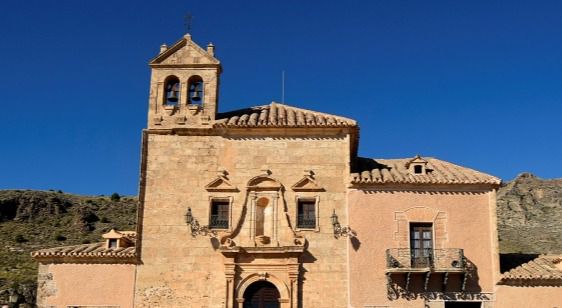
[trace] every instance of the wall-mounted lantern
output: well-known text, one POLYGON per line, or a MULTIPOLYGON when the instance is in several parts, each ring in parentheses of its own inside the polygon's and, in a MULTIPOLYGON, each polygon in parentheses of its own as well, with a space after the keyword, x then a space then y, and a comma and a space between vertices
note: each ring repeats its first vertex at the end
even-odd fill
POLYGON ((191 209, 189 206, 188 209, 186 216, 186 220, 187 224, 191 225, 192 224, 194 220, 191 209))
POLYGON ((190 227, 192 236, 194 237, 200 234, 205 235, 209 234, 210 233, 214 234, 214 231, 209 230, 209 227, 205 225, 206 226, 201 226, 196 218, 193 217, 192 211, 190 207, 189 206, 186 215, 186 222, 190 227))
POLYGON ((349 226, 341 227, 341 226, 338 220, 338 216, 336 214, 334 208, 331 218, 332 223, 334 231, 334 236, 335 238, 339 238, 340 236, 352 238, 356 236, 356 232, 352 230, 349 226))

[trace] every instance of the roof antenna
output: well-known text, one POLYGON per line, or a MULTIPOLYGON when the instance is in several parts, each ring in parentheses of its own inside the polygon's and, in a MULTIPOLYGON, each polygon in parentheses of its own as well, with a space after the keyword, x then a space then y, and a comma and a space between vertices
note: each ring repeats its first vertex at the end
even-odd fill
POLYGON ((191 13, 189 11, 184 17, 184 25, 186 29, 186 33, 190 34, 191 33, 192 25, 192 21, 193 17, 191 13))
POLYGON ((285 72, 286 71, 282 70, 282 90, 281 88, 282 92, 281 103, 285 104, 285 72))

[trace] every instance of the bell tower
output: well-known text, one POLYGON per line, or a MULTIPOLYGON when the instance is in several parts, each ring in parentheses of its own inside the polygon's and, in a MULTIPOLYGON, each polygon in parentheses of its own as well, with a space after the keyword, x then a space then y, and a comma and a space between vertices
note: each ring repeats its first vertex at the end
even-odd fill
POLYGON ((222 68, 220 61, 214 57, 215 48, 213 44, 209 43, 206 50, 202 48, 192 41, 190 34, 186 34, 183 38, 170 47, 165 44, 161 46, 159 55, 150 61, 151 75, 149 102, 148 129, 199 128, 206 128, 211 126, 217 112, 218 102, 219 79, 222 68))

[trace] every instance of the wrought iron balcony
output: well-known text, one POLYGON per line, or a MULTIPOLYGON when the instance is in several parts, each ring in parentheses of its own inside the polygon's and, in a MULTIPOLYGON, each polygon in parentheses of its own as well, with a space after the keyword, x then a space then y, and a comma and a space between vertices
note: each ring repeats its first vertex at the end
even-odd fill
POLYGON ((427 271, 438 272, 461 272, 465 271, 466 264, 463 249, 456 248, 440 249, 412 248, 392 248, 386 250, 387 272, 423 272, 427 271))
POLYGON ((223 217, 220 216, 222 215, 211 215, 210 224, 209 223, 209 228, 216 229, 228 229, 229 223, 228 219, 223 217))
POLYGON ((313 216, 313 218, 311 218, 308 216, 302 215, 298 215, 297 220, 297 228, 304 228, 311 229, 316 228, 316 220, 313 216))

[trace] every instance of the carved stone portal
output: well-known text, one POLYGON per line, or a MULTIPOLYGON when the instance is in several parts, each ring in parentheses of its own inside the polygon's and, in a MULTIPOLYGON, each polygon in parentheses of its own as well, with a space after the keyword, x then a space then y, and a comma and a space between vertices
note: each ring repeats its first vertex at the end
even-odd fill
POLYGON ((274 285, 279 292, 279 303, 281 308, 294 308, 298 307, 298 281, 300 274, 300 268, 299 257, 304 251, 304 246, 264 247, 233 247, 221 246, 220 250, 224 257, 225 266, 226 290, 227 308, 242 308, 244 301, 244 294, 250 285, 256 282, 262 281, 266 281, 274 285))

